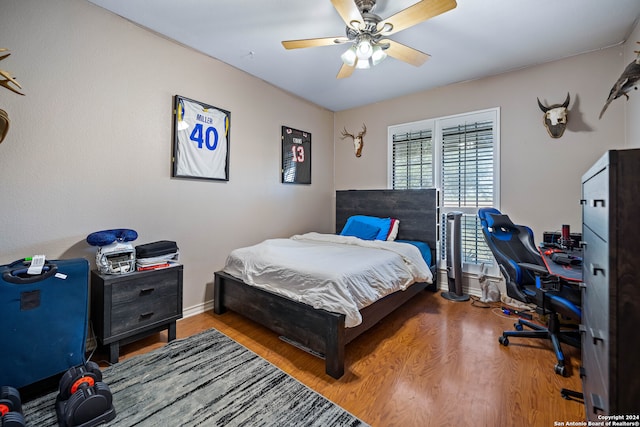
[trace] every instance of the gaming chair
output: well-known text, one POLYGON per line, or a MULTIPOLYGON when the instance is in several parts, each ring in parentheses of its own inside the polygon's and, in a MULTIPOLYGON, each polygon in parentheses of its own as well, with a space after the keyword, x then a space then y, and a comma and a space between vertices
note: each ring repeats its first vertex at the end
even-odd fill
POLYGON ((576 347, 580 347, 580 337, 577 327, 581 320, 580 289, 550 274, 535 244, 533 232, 529 227, 513 224, 509 217, 494 208, 481 208, 478 213, 485 239, 496 260, 505 279, 508 296, 525 303, 536 305, 536 312, 548 316, 548 323, 545 327, 520 318, 514 326, 516 331, 504 331, 498 341, 503 345, 509 345, 509 337, 543 338, 551 340, 557 359, 554 372, 563 376, 567 375, 564 356, 559 342, 563 342, 576 347), (561 317, 575 323, 570 329, 560 322, 561 317), (523 330, 525 326, 531 330, 523 330))

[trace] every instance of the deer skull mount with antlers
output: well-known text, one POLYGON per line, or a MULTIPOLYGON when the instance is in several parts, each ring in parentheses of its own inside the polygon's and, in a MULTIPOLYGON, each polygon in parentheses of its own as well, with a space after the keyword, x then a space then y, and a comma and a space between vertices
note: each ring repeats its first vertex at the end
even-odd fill
POLYGON ((345 139, 348 137, 353 140, 354 148, 356 157, 361 157, 363 146, 363 142, 364 144, 363 138, 366 133, 367 129, 365 124, 363 122, 363 127, 362 131, 355 136, 347 131, 345 127, 341 133, 342 136, 341 139, 345 139))

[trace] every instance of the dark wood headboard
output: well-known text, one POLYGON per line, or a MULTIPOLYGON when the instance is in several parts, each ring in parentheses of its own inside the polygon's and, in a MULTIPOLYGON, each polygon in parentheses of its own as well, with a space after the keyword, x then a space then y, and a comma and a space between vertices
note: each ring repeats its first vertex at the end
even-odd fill
POLYGON ((397 240, 416 240, 428 243, 434 252, 437 247, 439 239, 439 218, 438 191, 434 189, 413 189, 411 190, 346 190, 336 191, 336 232, 340 232, 349 217, 353 215, 367 215, 379 217, 388 217, 397 218, 400 222, 397 240))

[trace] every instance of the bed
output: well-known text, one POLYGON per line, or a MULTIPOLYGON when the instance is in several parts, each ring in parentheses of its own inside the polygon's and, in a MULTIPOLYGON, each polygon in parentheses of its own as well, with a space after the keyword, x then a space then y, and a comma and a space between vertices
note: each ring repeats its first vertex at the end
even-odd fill
POLYGON ((438 290, 435 263, 439 232, 438 220, 439 216, 437 189, 421 189, 417 190, 349 190, 336 192, 336 233, 340 232, 349 218, 355 215, 398 218, 400 224, 396 241, 426 242, 430 249, 432 283, 416 282, 402 290, 391 293, 359 310, 361 320, 357 326, 347 327, 345 314, 314 307, 273 292, 246 284, 239 278, 224 271, 214 273, 214 313, 221 315, 228 309, 236 312, 262 325, 315 354, 324 357, 326 374, 338 379, 344 374, 345 346, 397 308, 425 289, 433 291, 438 290))

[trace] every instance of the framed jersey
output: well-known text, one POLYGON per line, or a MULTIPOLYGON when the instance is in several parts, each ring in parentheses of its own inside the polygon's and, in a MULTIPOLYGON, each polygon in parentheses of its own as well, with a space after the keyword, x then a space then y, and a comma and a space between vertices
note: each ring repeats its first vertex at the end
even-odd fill
POLYGON ((284 126, 282 126, 282 183, 307 184, 311 184, 311 133, 284 126))
POLYGON ((191 178, 228 181, 229 175, 230 112, 219 108, 177 95, 175 95, 174 102, 173 144, 172 171, 172 176, 180 178, 191 178))

